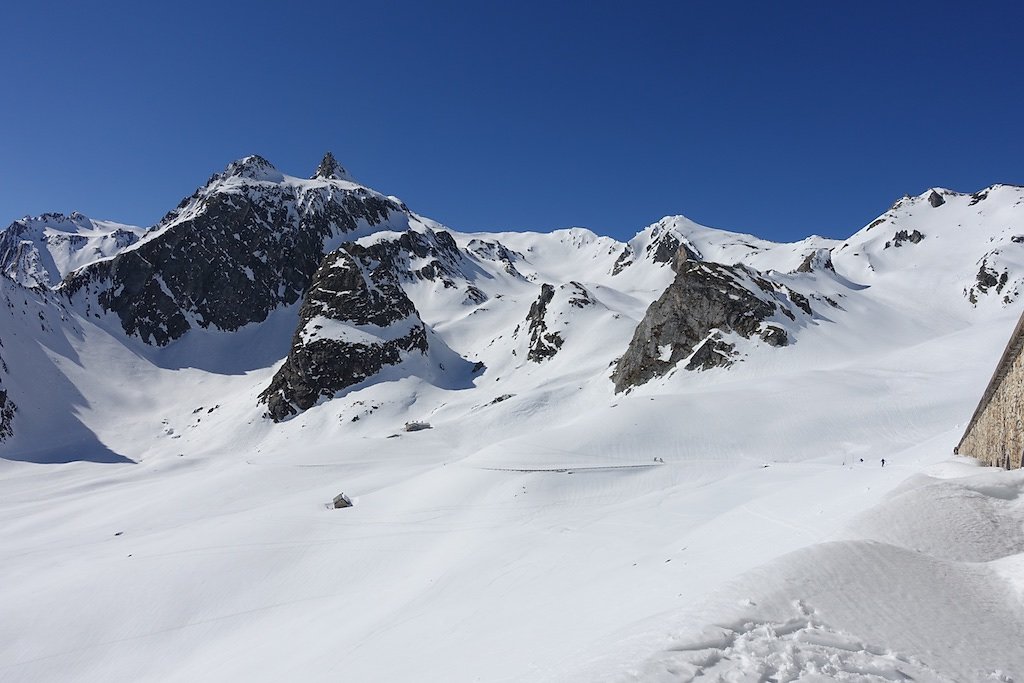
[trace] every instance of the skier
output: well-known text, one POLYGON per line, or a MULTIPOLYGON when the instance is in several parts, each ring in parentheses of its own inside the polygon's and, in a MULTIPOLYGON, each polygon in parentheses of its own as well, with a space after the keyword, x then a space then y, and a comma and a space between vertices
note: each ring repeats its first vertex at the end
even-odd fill
POLYGON ((884 469, 885 464, 885 460, 883 457, 881 460, 881 465, 884 469))

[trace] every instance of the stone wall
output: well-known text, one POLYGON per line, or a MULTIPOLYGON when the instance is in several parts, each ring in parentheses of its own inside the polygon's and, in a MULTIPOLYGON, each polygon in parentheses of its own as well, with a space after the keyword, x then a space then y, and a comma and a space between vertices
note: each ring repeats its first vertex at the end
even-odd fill
POLYGON ((955 452, 959 454, 973 457, 989 465, 1020 469, 1024 452, 1024 350, 1024 316, 1018 323, 992 378, 955 452))

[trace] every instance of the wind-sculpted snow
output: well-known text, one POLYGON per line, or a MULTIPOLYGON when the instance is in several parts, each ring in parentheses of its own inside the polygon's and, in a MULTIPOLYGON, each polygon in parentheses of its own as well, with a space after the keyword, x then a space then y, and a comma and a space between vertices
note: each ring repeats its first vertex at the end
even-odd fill
POLYGON ((743 575, 724 588, 699 610, 710 622, 706 627, 673 639, 668 646, 617 680, 817 680, 874 681, 908 680, 950 683, 957 681, 1015 681, 1024 670, 1024 649, 1019 647, 1019 635, 1024 624, 1024 535, 1024 507, 1021 503, 1024 481, 1022 473, 993 472, 950 479, 917 476, 856 518, 839 540, 810 546, 743 575))

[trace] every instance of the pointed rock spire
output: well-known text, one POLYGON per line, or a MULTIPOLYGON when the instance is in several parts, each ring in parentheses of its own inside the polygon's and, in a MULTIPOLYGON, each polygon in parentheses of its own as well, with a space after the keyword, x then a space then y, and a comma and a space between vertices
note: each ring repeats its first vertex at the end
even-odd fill
POLYGON ((316 179, 353 180, 348 173, 337 161, 332 153, 328 150, 325 154, 312 178, 316 179))

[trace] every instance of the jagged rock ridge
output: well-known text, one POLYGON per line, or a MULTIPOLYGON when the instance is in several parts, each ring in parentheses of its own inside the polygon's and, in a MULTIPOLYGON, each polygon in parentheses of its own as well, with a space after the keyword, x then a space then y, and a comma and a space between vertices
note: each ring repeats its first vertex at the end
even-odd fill
POLYGON ((296 302, 308 290, 310 279, 323 257, 325 242, 361 227, 383 225, 396 214, 408 214, 402 205, 377 193, 334 179, 341 171, 320 168, 331 177, 308 181, 287 178, 261 157, 253 156, 232 164, 165 217, 142 241, 111 259, 80 269, 65 280, 63 290, 72 298, 117 314, 125 331, 155 345, 165 345, 195 326, 234 330, 249 323, 262 321, 275 307, 296 302))
POLYGON ((369 378, 388 365, 398 365, 408 353, 426 354, 428 346, 425 326, 412 302, 403 291, 393 269, 371 265, 381 254, 381 249, 367 249, 356 244, 347 244, 326 257, 314 276, 310 291, 300 310, 299 322, 288 357, 260 398, 267 406, 269 415, 277 421, 313 406, 318 400, 369 378))
POLYGON ((778 313, 793 321, 798 315, 811 316, 813 312, 806 296, 773 281, 761 273, 741 264, 731 266, 689 259, 682 249, 675 264, 677 276, 658 300, 651 304, 635 332, 626 351, 617 362, 612 377, 617 393, 642 384, 673 369, 680 361, 687 360, 686 370, 705 369, 730 364, 733 346, 723 338, 723 333, 733 333, 746 338, 758 336, 772 346, 786 346, 789 342, 788 334, 781 326, 768 323, 778 313))

